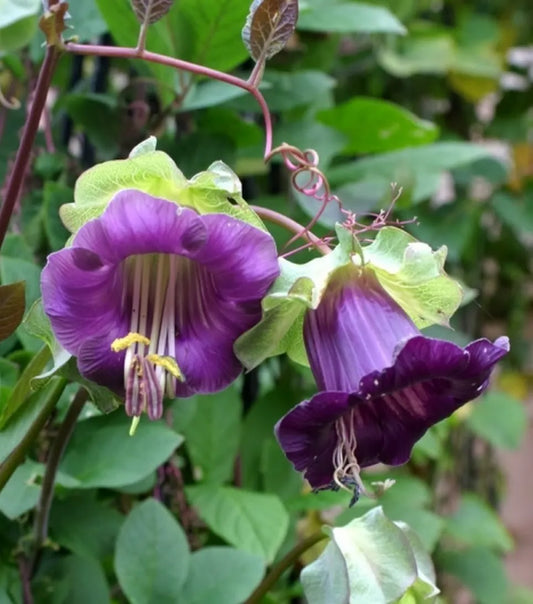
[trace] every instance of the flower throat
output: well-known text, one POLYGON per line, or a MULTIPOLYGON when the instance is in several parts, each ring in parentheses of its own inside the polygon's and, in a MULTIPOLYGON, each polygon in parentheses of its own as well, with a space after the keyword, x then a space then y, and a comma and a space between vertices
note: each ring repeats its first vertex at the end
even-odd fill
POLYGON ((110 348, 115 352, 126 351, 124 363, 125 405, 126 413, 134 418, 130 431, 133 435, 142 412, 146 411, 150 419, 157 419, 161 417, 163 396, 174 397, 176 390, 176 380, 185 381, 185 378, 175 359, 177 327, 176 322, 176 298, 177 274, 184 259, 170 254, 147 254, 131 256, 124 262, 123 287, 121 305, 125 312, 130 314, 129 333, 113 341, 110 348))

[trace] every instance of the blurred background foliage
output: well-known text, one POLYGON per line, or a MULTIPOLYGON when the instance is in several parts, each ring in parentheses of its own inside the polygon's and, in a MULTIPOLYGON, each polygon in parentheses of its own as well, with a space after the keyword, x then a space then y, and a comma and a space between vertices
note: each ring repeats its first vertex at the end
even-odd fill
MULTIPOLYGON (((361 214, 387 207, 400 186, 395 217, 418 220, 406 228, 434 247, 448 245, 448 272, 466 284, 466 302, 452 321, 454 330, 435 329, 431 332, 458 342, 506 333, 511 337, 512 350, 490 393, 430 430, 416 447, 411 463, 399 469, 378 468, 376 478, 393 477, 398 483, 379 500, 390 519, 409 522, 434 556, 443 602, 532 603, 533 592, 510 581, 504 562, 515 541, 498 514, 506 495, 506 475, 500 464, 500 451, 519 449, 527 432, 531 383, 531 252, 533 245, 533 14, 529 0, 301 0, 298 27, 287 48, 269 63, 261 87, 274 117, 274 140, 319 151, 320 165, 345 208, 361 214)), ((224 568, 218 584, 242 586, 216 602, 243 601, 259 581, 265 567, 325 522, 340 525, 376 504, 364 499, 348 510, 349 495, 327 492, 311 495, 285 459, 272 435, 273 424, 291 407, 315 390, 310 372, 282 358, 270 360, 219 395, 174 401, 164 422, 143 425, 133 441, 127 434, 127 421, 121 412, 102 417, 88 404, 60 467, 50 523, 50 542, 32 584, 37 602, 108 602, 144 592, 131 550, 151 547, 169 586, 190 546, 209 555, 191 554, 195 569, 173 601, 206 602, 205 576, 216 568, 224 568), (145 521, 180 534, 167 546, 134 526, 145 521), (124 515, 153 489, 181 523, 146 502, 124 515)), ((126 156, 135 144, 153 134, 189 178, 220 158, 240 175, 247 201, 276 209, 306 224, 319 205, 293 192, 287 172, 279 161, 263 164, 263 129, 258 105, 240 89, 153 64, 132 61, 64 55, 57 68, 22 197, 0 259, 0 282, 26 281, 27 309, 39 296, 39 273, 48 252, 62 248, 68 236, 58 217, 59 205, 71 201, 75 178, 96 162, 126 156)), ((147 49, 244 75, 252 68, 239 34, 249 8, 248 0, 177 0, 168 15, 148 30, 147 49)), ((36 30, 40 1, 3 1, 0 17, 0 86, 5 99, 20 99, 20 109, 0 108, 0 182, 9 172, 44 51, 42 34, 36 30)), ((55 415, 36 442, 31 455, 0 494, 0 602, 21 602, 17 557, 30 530, 49 446, 74 392, 68 386, 55 415)), ((135 46, 139 27, 127 0, 72 2, 69 34, 84 42, 135 46)), ((41 345, 22 328, 0 344, 0 409, 5 405, 21 372, 41 345)), ((0 461, 19 442, 47 392, 40 391, 11 418, 0 434, 0 461)), ((301 595, 296 572, 284 576, 264 602, 296 602, 301 595)), ((329 234, 340 211, 333 205, 322 216, 317 234, 329 234)), ((271 228, 281 250, 290 235, 277 227, 271 228)), ((414 591, 401 599, 404 604, 420 601, 414 591)), ((311 549, 301 564, 317 556, 311 549)), ((295 257, 308 260, 308 250, 295 257)))

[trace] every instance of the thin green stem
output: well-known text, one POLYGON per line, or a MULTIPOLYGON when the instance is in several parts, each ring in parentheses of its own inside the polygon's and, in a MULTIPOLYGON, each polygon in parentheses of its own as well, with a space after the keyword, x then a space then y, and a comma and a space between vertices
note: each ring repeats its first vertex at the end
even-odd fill
POLYGON ((20 408, 26 399, 31 393, 31 380, 42 372, 51 358, 51 352, 48 346, 44 345, 35 356, 33 356, 18 379, 6 403, 0 418, 0 431, 8 420, 20 408))
POLYGON ((137 48, 117 47, 72 43, 65 43, 65 50, 70 53, 94 56, 102 56, 132 59, 139 59, 171 67, 227 83, 245 90, 254 96, 261 109, 265 125, 265 158, 270 154, 272 147, 272 119, 266 102, 260 91, 252 84, 238 77, 200 65, 193 63, 144 50, 139 51, 137 48))
POLYGON ((3 488, 19 465, 23 462, 28 451, 36 439, 56 405, 67 384, 67 380, 55 377, 45 388, 48 390, 44 399, 40 399, 41 410, 20 442, 0 466, 0 490, 3 488))
POLYGON ((37 508, 34 525, 34 552, 31 565, 33 575, 38 564, 41 548, 47 541, 49 515, 54 493, 54 485, 58 467, 66 447, 74 430, 76 423, 88 397, 87 391, 82 387, 77 392, 59 429, 50 449, 42 484, 40 498, 37 508))
POLYGON ((48 46, 39 74, 38 80, 34 91, 30 109, 23 131, 13 167, 7 178, 4 201, 0 210, 0 248, 4 240, 12 213, 19 196, 31 155, 31 151, 36 135, 52 77, 60 52, 56 46, 48 46))
POLYGON ((251 205, 250 207, 262 218, 268 221, 283 227, 310 243, 324 255, 329 254, 331 250, 321 239, 312 233, 305 227, 296 221, 282 214, 270 209, 261 206, 251 205))
POLYGON ((277 563, 271 569, 244 604, 258 604, 261 600, 276 583, 285 571, 292 567, 296 563, 303 553, 320 541, 327 538, 327 535, 321 532, 317 532, 300 542, 291 550, 277 563))

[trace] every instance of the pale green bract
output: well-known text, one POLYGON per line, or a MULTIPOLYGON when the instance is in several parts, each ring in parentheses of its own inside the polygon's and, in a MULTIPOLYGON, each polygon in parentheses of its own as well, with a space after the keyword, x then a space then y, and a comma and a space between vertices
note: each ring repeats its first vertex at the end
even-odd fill
POLYGON ((303 319, 306 311, 317 307, 332 275, 338 269, 352 262, 357 265, 372 268, 383 287, 411 318, 419 329, 434 324, 448 325, 449 319, 457 309, 462 299, 462 287, 445 273, 443 268, 447 249, 443 247, 434 252, 429 246, 419 241, 401 229, 394 227, 385 227, 380 230, 371 244, 361 248, 353 234, 338 224, 337 229, 339 245, 329 254, 299 266, 280 258, 281 273, 262 302, 263 314, 261 321, 238 339, 235 345, 235 353, 249 371, 268 357, 286 353, 295 361, 304 365, 308 364, 303 338, 303 319))
POLYGON ((389 521, 381 507, 377 507, 343 527, 326 528, 331 540, 322 554, 302 571, 301 579, 307 601, 311 604, 328 604, 332 602, 341 602, 363 604, 385 604, 399 600, 411 587, 422 599, 434 597, 439 591, 435 584, 435 574, 430 556, 425 552, 417 535, 405 523, 389 521))
POLYGON ((179 169, 169 155, 156 149, 156 137, 151 137, 135 147, 130 154, 129 159, 108 161, 97 165, 83 173, 76 182, 74 193, 74 203, 66 204, 60 208, 60 216, 67 229, 74 234, 88 221, 100 216, 116 193, 125 189, 134 189, 193 208, 201 214, 214 213, 224 213, 249 223, 258 228, 264 229, 263 223, 243 199, 241 183, 235 173, 221 161, 214 162, 207 169, 188 180, 179 169))

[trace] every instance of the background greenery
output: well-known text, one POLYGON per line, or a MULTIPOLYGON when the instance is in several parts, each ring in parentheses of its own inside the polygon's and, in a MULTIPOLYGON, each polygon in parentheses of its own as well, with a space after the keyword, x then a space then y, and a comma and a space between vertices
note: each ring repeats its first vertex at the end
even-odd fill
MULTIPOLYGON (((398 483, 379 500, 389 518, 408 522, 434 557, 442 601, 455 602, 465 588, 473 601, 489 604, 533 602, 533 594, 509 583, 502 560, 514 542, 497 515, 506 484, 496 460, 497 449, 518 449, 528 424, 524 403, 530 376, 531 249, 533 245, 532 56, 515 50, 532 43, 533 14, 528 0, 376 0, 363 3, 346 0, 301 0, 297 30, 284 51, 268 63, 261 89, 274 116, 274 140, 319 151, 321 168, 346 208, 356 212, 379 211, 392 201, 391 181, 402 188, 395 215, 419 220, 407 227, 420 240, 449 247, 448 272, 468 285, 468 301, 453 319, 454 331, 439 329, 431 332, 458 342, 506 333, 511 337, 512 351, 490 394, 433 428, 419 443, 408 466, 378 473, 398 483)), ((282 358, 268 361, 220 395, 173 401, 161 423, 143 422, 133 440, 128 435, 128 421, 121 411, 104 416, 87 403, 60 466, 50 520, 49 540, 31 584, 36 602, 242 602, 251 594, 270 565, 325 522, 340 526, 375 504, 365 499, 349 510, 347 493, 308 494, 274 440, 272 426, 288 409, 315 390, 311 373, 282 358), (137 553, 151 552, 148 568, 137 553)), ((98 162, 127 155, 133 146, 153 133, 188 178, 220 158, 240 175, 247 201, 276 209, 304 223, 317 211, 317 204, 293 192, 281 162, 263 163, 264 134, 258 105, 243 90, 143 62, 64 55, 60 61, 22 195, 0 258, 0 282, 26 281, 27 309, 39 296, 39 273, 48 252, 62 248, 68 236, 58 217, 59 206, 72 200, 73 185, 80 172, 98 162)), ((249 7, 247 0, 177 0, 166 17, 148 30, 147 49, 244 75, 253 68, 240 35, 249 7)), ((36 21, 41 2, 0 0, 0 86, 6 98, 20 98, 20 109, 0 108, 0 182, 9 173, 44 50, 36 21)), ((75 390, 67 386, 55 414, 0 495, 0 602, 22 602, 18 560, 25 550, 50 446, 75 390)), ((8 407, 18 377, 42 345, 22 327, 0 345, 0 462, 17 445, 47 396, 48 384, 11 414, 8 407)), ((83 0, 70 6, 72 33, 83 41, 135 46, 139 27, 127 0, 83 0)), ((263 601, 284 604, 302 598, 297 571, 318 554, 310 549, 263 601)), ((323 216, 317 233, 328 234, 339 214, 333 205, 323 216)), ((280 228, 272 227, 281 249, 290 236, 280 228)), ((403 603, 420 601, 414 589, 403 597, 403 603)))

